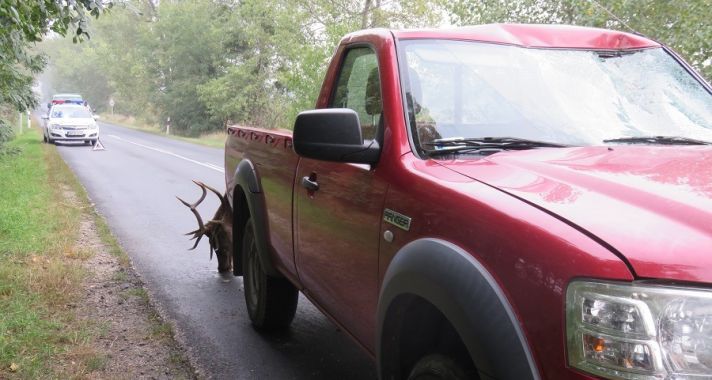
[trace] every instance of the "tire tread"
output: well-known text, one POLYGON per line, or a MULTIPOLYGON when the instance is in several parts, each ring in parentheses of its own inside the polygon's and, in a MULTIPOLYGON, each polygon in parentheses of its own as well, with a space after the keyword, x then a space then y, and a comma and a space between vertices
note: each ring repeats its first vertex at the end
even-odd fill
MULTIPOLYGON (((255 238, 253 222, 250 218, 246 223, 243 235, 242 255, 244 276, 244 294, 249 316, 253 325, 258 329, 264 331, 273 331, 285 329, 290 325, 296 313, 298 301, 298 289, 285 278, 272 277, 268 275, 259 267, 259 273, 248 273, 252 267, 249 262, 252 256, 258 254, 249 250, 255 238), (247 276, 258 275, 258 280, 261 284, 261 290, 258 294, 254 312, 249 311, 253 309, 250 305, 247 276)), ((253 258, 259 261, 259 256, 253 258)))

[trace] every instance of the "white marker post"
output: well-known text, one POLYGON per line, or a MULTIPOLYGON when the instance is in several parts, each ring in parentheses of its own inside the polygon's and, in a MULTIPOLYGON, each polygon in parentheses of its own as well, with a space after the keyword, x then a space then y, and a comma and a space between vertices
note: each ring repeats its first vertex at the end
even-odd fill
POLYGON ((114 110, 115 102, 113 98, 110 98, 109 103, 111 110, 111 115, 113 116, 114 114, 114 110))
POLYGON ((166 134, 169 135, 170 133, 170 117, 167 117, 166 128, 166 134))
POLYGON ((28 129, 32 128, 31 123, 31 115, 30 111, 27 111, 27 119, 28 129))
POLYGON ((24 118, 22 112, 19 113, 19 119, 18 117, 19 123, 19 134, 22 134, 23 132, 23 126, 24 118))

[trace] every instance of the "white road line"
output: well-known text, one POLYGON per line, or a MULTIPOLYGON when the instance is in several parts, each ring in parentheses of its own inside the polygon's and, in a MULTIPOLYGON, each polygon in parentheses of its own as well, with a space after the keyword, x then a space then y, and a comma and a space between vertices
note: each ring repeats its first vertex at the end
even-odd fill
POLYGON ((118 140, 138 146, 161 153, 168 155, 202 166, 219 172, 224 174, 224 169, 216 165, 209 163, 197 161, 174 153, 163 149, 146 145, 131 141, 115 135, 109 134, 108 136, 118 140))
POLYGON ((216 169, 222 172, 224 172, 223 168, 219 166, 209 163, 205 163, 210 166, 211 166, 216 169))

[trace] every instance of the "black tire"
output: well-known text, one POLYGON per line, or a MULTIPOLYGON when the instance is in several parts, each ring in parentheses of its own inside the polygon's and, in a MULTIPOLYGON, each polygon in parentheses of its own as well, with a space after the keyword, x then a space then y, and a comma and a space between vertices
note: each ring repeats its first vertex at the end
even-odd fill
POLYGON ((43 132, 43 143, 48 143, 47 138, 47 137, 43 132))
POLYGON ((259 260, 253 222, 250 218, 246 224, 243 235, 242 250, 243 269, 244 273, 243 278, 245 301, 250 319, 256 328, 263 331, 273 331, 287 328, 291 324, 296 311, 298 299, 298 290, 285 278, 271 277, 265 273, 259 260))
POLYGON ((407 379, 410 380, 465 380, 474 378, 467 375, 465 370, 454 360, 447 356, 439 354, 431 354, 423 357, 416 363, 407 379))

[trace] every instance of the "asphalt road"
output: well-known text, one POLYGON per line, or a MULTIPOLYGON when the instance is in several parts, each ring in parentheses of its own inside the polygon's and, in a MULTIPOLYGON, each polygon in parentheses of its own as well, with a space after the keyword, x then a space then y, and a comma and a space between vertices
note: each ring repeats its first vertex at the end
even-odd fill
MULTIPOLYGON (((217 262, 209 259, 207 242, 202 242, 194 252, 188 250, 191 244, 183 234, 197 227, 193 214, 175 199, 175 194, 191 202, 198 198, 200 191, 190 180, 198 179, 218 189, 224 189, 222 149, 208 148, 100 122, 102 142, 106 151, 92 151, 90 146, 63 144, 58 145, 59 153, 77 175, 123 248, 129 255, 137 272, 142 276, 153 301, 164 318, 174 326, 178 340, 187 350, 202 377, 220 379, 372 379, 376 377, 374 365, 369 357, 302 296, 291 330, 279 335, 262 335, 252 328, 244 304, 242 279, 231 275, 223 277, 216 272, 217 262)), ((218 205, 217 198, 209 196, 201 207, 204 221, 210 218, 218 205)))

